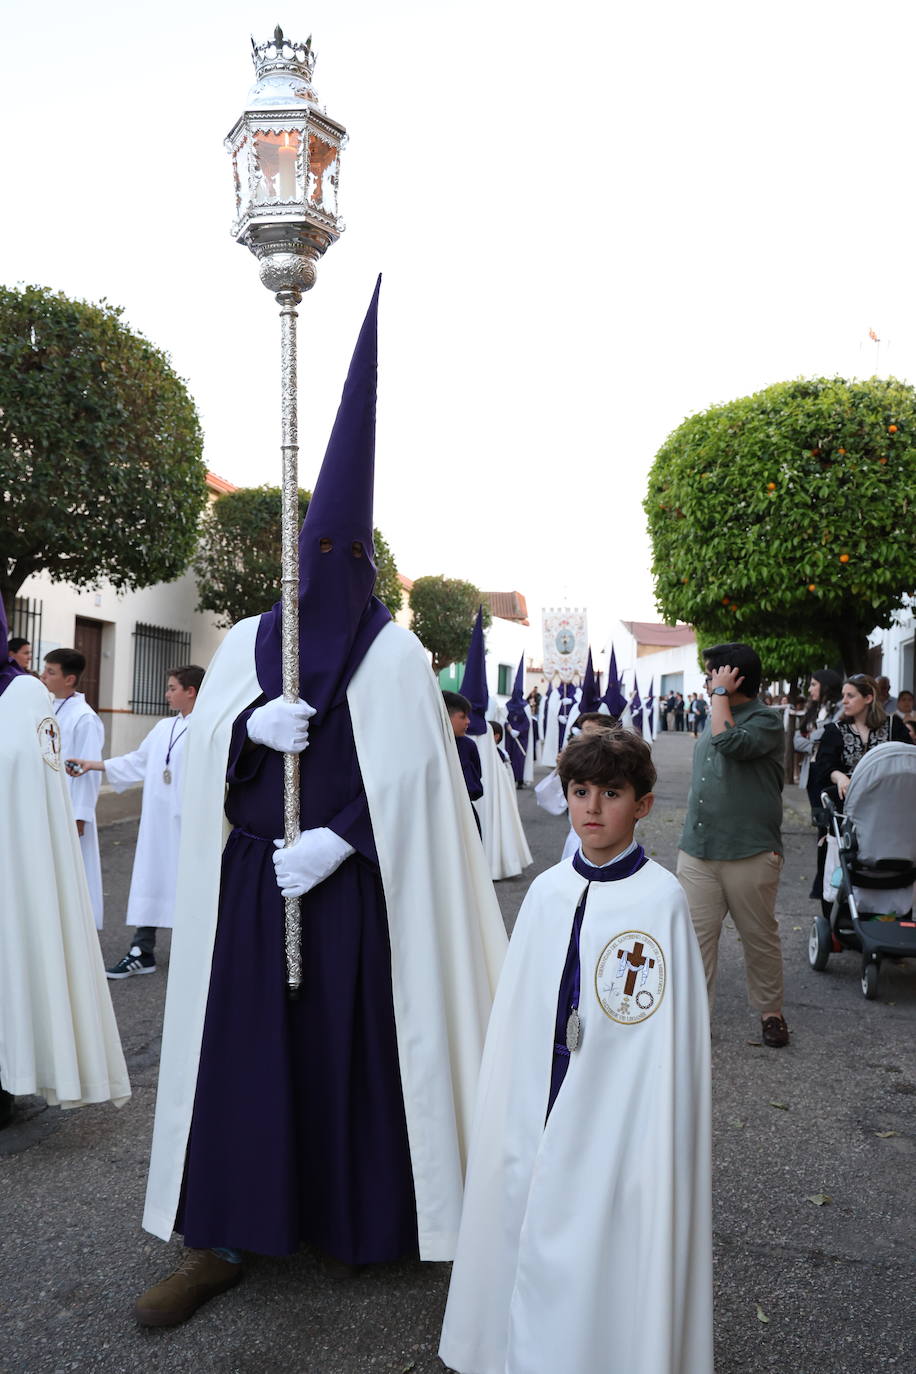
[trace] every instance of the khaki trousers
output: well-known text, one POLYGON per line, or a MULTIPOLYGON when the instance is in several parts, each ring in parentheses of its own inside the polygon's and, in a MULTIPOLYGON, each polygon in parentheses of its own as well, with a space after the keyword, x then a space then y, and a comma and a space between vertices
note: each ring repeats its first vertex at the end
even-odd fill
POLYGON ((781 945, 775 910, 776 897, 783 858, 769 851, 731 862, 699 859, 679 850, 676 872, 686 894, 693 926, 704 962, 711 1012, 714 1002, 719 938, 725 915, 730 913, 742 940, 749 1000, 760 1013, 781 1010, 783 998, 783 971, 781 945))

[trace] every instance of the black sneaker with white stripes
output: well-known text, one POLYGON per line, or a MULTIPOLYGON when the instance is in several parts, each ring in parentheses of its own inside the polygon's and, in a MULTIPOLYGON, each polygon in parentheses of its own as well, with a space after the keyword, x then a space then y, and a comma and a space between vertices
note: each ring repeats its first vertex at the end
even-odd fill
POLYGON ((156 969, 156 963, 154 954, 141 952, 137 946, 133 946, 128 953, 114 966, 106 970, 106 977, 111 980, 118 980, 127 978, 134 975, 154 973, 156 969))

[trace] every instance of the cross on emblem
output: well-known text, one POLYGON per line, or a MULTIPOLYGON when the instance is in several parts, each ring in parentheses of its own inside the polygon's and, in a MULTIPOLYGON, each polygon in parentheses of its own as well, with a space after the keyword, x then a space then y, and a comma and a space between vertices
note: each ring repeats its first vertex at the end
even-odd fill
POLYGON ((622 994, 627 997, 631 996, 635 988, 637 974, 640 968, 647 964, 650 969, 655 967, 655 960, 651 958, 647 959, 643 952, 644 947, 642 942, 635 942, 632 951, 628 951, 621 949, 617 951, 617 957, 624 960, 628 969, 627 977, 622 994))
POLYGON ((49 720, 44 733, 47 735, 52 755, 56 755, 58 750, 58 741, 57 730, 54 722, 49 720))

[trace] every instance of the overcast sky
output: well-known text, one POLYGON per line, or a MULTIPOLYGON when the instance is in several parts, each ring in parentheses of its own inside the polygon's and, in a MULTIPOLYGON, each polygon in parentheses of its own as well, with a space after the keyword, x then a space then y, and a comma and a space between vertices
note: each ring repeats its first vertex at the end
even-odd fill
POLYGON ((267 39, 278 21, 293 40, 313 34, 318 95, 351 136, 341 171, 341 208, 348 230, 320 263, 318 284, 300 306, 302 485, 311 485, 332 421, 350 352, 378 270, 383 272, 376 515, 404 574, 465 576, 485 589, 521 589, 535 614, 542 605, 587 605, 596 644, 614 618, 656 619, 641 503, 648 467, 667 434, 688 414, 798 374, 916 376, 916 316, 912 294, 914 112, 910 76, 915 7, 895 0, 664 4, 403 1, 167 0, 136 8, 89 0, 4 3, 0 55, 2 203, 0 271, 6 284, 34 283, 125 306, 125 320, 167 351, 201 409, 208 467, 239 485, 279 481, 278 329, 275 302, 259 283, 255 259, 231 240, 231 166, 222 145, 253 80, 248 38, 267 39))

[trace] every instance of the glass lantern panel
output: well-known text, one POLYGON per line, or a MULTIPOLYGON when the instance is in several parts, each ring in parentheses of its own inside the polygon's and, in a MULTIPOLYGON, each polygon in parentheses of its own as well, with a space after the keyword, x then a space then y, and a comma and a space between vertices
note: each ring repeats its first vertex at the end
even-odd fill
POLYGON ((257 203, 284 201, 293 201, 299 199, 297 188, 297 161, 299 154, 299 130, 278 132, 255 132, 255 158, 252 200, 257 203))
POLYGON ((246 193, 248 189, 248 173, 249 145, 247 137, 242 135, 232 153, 232 163, 236 211, 236 216, 241 215, 242 207, 243 181, 246 193))
POLYGON ((331 216, 337 216, 337 194, 339 150, 314 134, 310 134, 309 139, 308 200, 309 204, 331 216))

